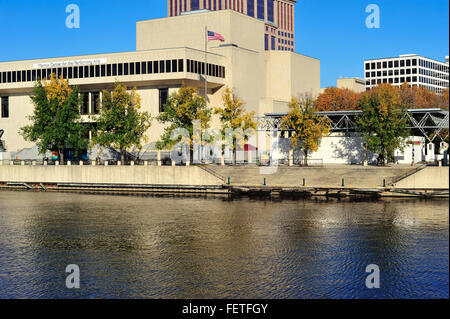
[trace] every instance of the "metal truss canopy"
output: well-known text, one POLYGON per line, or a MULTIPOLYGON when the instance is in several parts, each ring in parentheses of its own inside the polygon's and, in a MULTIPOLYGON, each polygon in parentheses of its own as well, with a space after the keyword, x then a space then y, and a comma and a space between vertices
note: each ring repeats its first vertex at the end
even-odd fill
MULTIPOLYGON (((430 143, 437 139, 443 141, 449 137, 449 111, 437 108, 430 108, 428 109, 408 109, 404 116, 408 119, 408 124, 407 128, 411 130, 412 135, 421 136, 425 137, 430 143)), ((352 111, 343 111, 315 112, 316 115, 324 116, 329 121, 331 128, 330 133, 340 132, 349 133, 358 131, 357 118, 363 111, 358 110, 352 111)), ((277 130, 282 132, 281 125, 281 119, 288 113, 266 113, 264 117, 257 117, 259 125, 257 130, 264 131, 270 131, 277 130)))

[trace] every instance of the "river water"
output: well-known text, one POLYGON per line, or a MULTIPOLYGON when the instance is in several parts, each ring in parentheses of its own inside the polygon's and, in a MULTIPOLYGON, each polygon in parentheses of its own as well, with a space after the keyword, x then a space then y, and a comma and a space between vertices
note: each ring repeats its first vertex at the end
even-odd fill
POLYGON ((0 191, 0 298, 449 298, 449 217, 448 200, 424 201, 399 199, 387 201, 363 202, 337 201, 281 201, 195 197, 197 198, 22 192, 0 191), (66 267, 71 263, 80 267, 80 289, 66 289, 66 267), (380 289, 368 289, 364 283, 368 275, 365 271, 368 264, 377 264, 380 270, 380 289))

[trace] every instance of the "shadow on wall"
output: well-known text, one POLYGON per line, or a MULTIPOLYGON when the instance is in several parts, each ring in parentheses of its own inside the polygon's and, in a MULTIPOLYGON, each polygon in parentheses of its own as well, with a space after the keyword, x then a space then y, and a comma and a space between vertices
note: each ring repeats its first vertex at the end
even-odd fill
MULTIPOLYGON (((362 164, 364 161, 364 152, 363 141, 361 137, 352 135, 347 136, 336 137, 337 141, 330 143, 331 149, 333 156, 336 161, 341 161, 347 164, 362 164)), ((369 151, 367 151, 367 159, 368 163, 376 163, 376 155, 369 151)))

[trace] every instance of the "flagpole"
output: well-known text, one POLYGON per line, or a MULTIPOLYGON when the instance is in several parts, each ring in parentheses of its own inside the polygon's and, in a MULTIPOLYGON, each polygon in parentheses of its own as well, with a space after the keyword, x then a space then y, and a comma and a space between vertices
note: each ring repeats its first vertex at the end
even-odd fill
POLYGON ((204 77, 205 83, 205 100, 207 106, 207 68, 207 48, 208 34, 207 27, 205 24, 205 73, 204 77))

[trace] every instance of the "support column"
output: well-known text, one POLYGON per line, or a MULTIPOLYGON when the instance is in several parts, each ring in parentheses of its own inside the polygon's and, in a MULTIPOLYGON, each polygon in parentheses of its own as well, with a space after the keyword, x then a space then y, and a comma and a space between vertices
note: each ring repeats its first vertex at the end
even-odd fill
POLYGON ((157 166, 162 166, 161 156, 161 152, 159 149, 157 152, 157 166))

